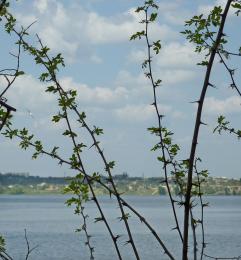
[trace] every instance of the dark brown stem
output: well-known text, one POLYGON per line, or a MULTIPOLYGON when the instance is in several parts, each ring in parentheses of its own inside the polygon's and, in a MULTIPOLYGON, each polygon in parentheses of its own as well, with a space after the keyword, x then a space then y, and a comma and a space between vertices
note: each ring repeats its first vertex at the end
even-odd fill
POLYGON ((196 151, 198 138, 201 122, 202 111, 205 98, 207 89, 208 89, 210 76, 215 56, 223 34, 223 31, 226 19, 232 0, 228 0, 225 7, 222 17, 221 22, 217 36, 211 52, 208 64, 202 89, 200 97, 198 103, 198 107, 196 116, 195 125, 192 142, 190 154, 189 159, 189 168, 188 173, 186 193, 185 200, 184 218, 183 237, 183 245, 182 260, 188 260, 188 243, 189 223, 189 219, 191 194, 193 174, 193 168, 196 151))
POLYGON ((201 218, 200 220, 201 224, 201 228, 202 240, 201 253, 200 260, 204 259, 203 258, 204 252, 204 250, 206 246, 205 239, 204 222, 204 208, 205 206, 203 202, 201 187, 201 182, 199 174, 197 167, 197 163, 198 159, 195 160, 194 169, 197 176, 198 190, 198 194, 200 202, 201 208, 201 218))
MULTIPOLYGON (((84 243, 88 246, 90 254, 90 260, 93 260, 94 258, 94 248, 95 247, 91 246, 90 241, 91 236, 89 234, 87 230, 87 218, 88 216, 84 214, 84 207, 81 206, 81 210, 80 213, 83 219, 83 223, 84 222, 82 226, 83 231, 84 230, 86 238, 86 243, 84 243)), ((79 199, 81 199, 80 196, 79 194, 79 199)))
POLYGON ((197 245, 196 230, 196 226, 194 222, 194 219, 192 209, 190 209, 191 226, 192 227, 193 237, 193 246, 194 260, 197 260, 197 252, 198 250, 197 245))

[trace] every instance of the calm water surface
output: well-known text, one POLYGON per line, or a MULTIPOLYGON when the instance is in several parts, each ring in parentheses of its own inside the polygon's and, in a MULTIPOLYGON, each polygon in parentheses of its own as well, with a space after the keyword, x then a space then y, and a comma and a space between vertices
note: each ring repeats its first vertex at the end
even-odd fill
MULTIPOLYGON (((81 217, 73 215, 73 209, 64 206, 64 201, 68 198, 65 196, 55 196, 0 195, 0 233, 4 235, 6 239, 8 251, 14 259, 19 260, 25 259, 26 249, 26 244, 24 238, 24 229, 26 228, 31 246, 38 245, 29 258, 29 260, 62 260, 89 259, 88 250, 84 244, 85 238, 82 233, 76 233, 73 231, 81 225, 81 217)), ((210 207, 205 210, 205 227, 207 247, 206 254, 225 257, 241 255, 241 197, 223 197, 209 197, 205 199, 210 202, 210 207)), ((179 239, 176 232, 170 230, 175 226, 173 220, 169 207, 169 202, 167 197, 147 197, 127 196, 126 199, 140 211, 158 232, 170 251, 174 252, 176 259, 181 259, 180 252, 179 239)), ((89 216, 88 230, 92 236, 91 241, 95 248, 95 259, 100 260, 115 260, 117 258, 107 231, 105 227, 102 223, 98 223, 94 224, 94 218, 99 216, 93 203, 89 203, 86 207, 86 212, 89 216)), ((149 231, 142 225, 138 219, 131 217, 130 222, 136 244, 140 252, 141 259, 145 260, 160 259, 167 259, 160 250, 159 244, 153 238, 149 231)), ((113 201, 107 197, 101 197, 100 200, 103 206, 104 213, 108 218, 115 234, 122 235, 119 241, 121 250, 124 260, 134 259, 129 245, 124 245, 127 239, 122 224, 117 218, 119 215, 117 207, 113 201)), ((178 214, 182 217, 182 213, 179 209, 178 214)), ((195 214, 199 214, 198 210, 195 214)))

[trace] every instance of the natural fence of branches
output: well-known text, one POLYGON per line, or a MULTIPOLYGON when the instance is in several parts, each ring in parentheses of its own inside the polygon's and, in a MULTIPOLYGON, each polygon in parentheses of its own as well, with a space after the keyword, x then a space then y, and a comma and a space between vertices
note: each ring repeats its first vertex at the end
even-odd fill
MULTIPOLYGON (((172 137, 174 133, 165 126, 164 116, 159 106, 158 88, 165 82, 153 75, 153 60, 161 51, 161 40, 152 41, 149 31, 152 24, 156 22, 158 15, 158 6, 155 1, 149 0, 135 10, 142 16, 143 31, 135 32, 129 40, 142 40, 146 47, 146 57, 142 64, 142 68, 152 87, 153 93, 152 105, 155 109, 156 123, 147 130, 156 137, 156 143, 151 150, 158 153, 157 160, 160 165, 160 176, 164 176, 164 183, 167 189, 174 221, 173 236, 178 236, 182 250, 177 257, 172 248, 168 248, 160 231, 153 228, 151 223, 126 200, 117 188, 112 173, 116 162, 108 159, 102 148, 99 138, 104 132, 102 128, 89 124, 86 113, 81 111, 76 99, 78 91, 71 89, 66 91, 60 82, 58 74, 59 68, 65 66, 63 56, 59 54, 52 56, 51 51, 37 34, 36 37, 38 42, 37 46, 30 44, 28 30, 31 25, 27 28, 19 27, 15 18, 9 11, 9 1, 1 1, 0 8, 1 26, 5 28, 7 33, 17 38, 17 54, 11 54, 17 59, 14 68, 0 69, 0 76, 5 80, 6 86, 1 86, 0 101, 0 129, 3 135, 10 139, 17 138, 22 149, 32 149, 34 160, 41 155, 50 157, 61 165, 65 164, 76 173, 64 191, 73 195, 66 201, 67 205, 75 205, 74 213, 80 216, 83 225, 77 230, 83 232, 86 238, 86 244, 89 250, 90 260, 95 258, 94 247, 91 240, 91 236, 88 231, 88 217, 85 207, 85 203, 91 200, 95 203, 99 215, 95 217, 95 222, 102 222, 106 228, 111 239, 116 253, 115 259, 123 259, 120 247, 120 234, 114 233, 113 229, 94 188, 96 182, 100 185, 114 198, 120 214, 119 218, 123 223, 123 229, 127 237, 126 244, 130 246, 125 249, 132 250, 135 259, 142 259, 134 238, 130 221, 130 217, 135 216, 140 220, 140 225, 145 225, 160 247, 160 260, 164 253, 166 258, 173 259, 202 259, 206 256, 215 259, 241 259, 237 256, 228 258, 205 255, 206 245, 204 219, 204 209, 208 204, 203 197, 202 186, 207 180, 208 170, 199 170, 200 159, 196 153, 201 127, 205 127, 203 120, 203 107, 206 96, 207 90, 215 85, 210 79, 213 72, 214 62, 217 57, 225 68, 230 78, 230 87, 241 97, 240 89, 235 80, 235 71, 229 64, 228 58, 233 55, 241 57, 241 49, 234 51, 226 50, 227 36, 225 32, 225 24, 229 12, 236 12, 238 19, 241 8, 241 1, 227 0, 224 10, 219 6, 215 6, 208 15, 195 15, 189 20, 185 22, 185 29, 182 33, 186 39, 196 46, 195 52, 202 53, 205 58, 197 64, 205 68, 202 87, 197 102, 197 107, 192 140, 190 144, 190 152, 188 159, 180 160, 179 156, 180 146, 174 142, 172 137), (5 97, 8 90, 14 87, 15 81, 24 74, 20 67, 21 55, 30 55, 38 66, 43 70, 38 79, 47 85, 46 92, 55 97, 58 103, 56 114, 52 118, 54 125, 64 121, 66 128, 62 134, 68 138, 72 146, 70 158, 62 157, 58 146, 54 146, 49 150, 45 148, 43 143, 25 128, 17 129, 11 124, 11 117, 15 109, 13 104, 9 104, 5 97), (86 149, 92 149, 98 156, 104 167, 99 172, 88 172, 83 155, 86 149), (91 144, 84 141, 80 131, 76 131, 72 120, 78 123, 82 131, 88 134, 91 144), (178 196, 172 195, 170 187, 170 178, 178 187, 178 196), (177 207, 181 207, 183 211, 183 218, 179 218, 177 214, 177 207), (108 184, 100 177, 103 172, 107 177, 108 184), (194 207, 200 207, 200 215, 193 211, 194 207), (197 237, 197 229, 201 229, 201 241, 197 237), (189 240, 191 232, 192 246, 189 240)), ((217 127, 213 130, 220 134, 224 131, 232 134, 238 138, 241 138, 241 130, 233 128, 222 114, 217 121, 217 127)), ((11 259, 11 252, 7 253, 4 244, 4 239, 0 236, 0 258, 5 259, 11 259)), ((27 259, 31 252, 26 234, 25 235, 28 248, 27 259)))

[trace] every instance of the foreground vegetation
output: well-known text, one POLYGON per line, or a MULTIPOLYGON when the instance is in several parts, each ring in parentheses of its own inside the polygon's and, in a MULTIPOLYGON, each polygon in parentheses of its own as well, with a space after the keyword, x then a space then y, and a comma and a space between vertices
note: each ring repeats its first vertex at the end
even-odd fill
MULTIPOLYGON (((134 32, 129 40, 143 40, 145 44, 146 54, 142 62, 144 73, 150 84, 153 96, 151 104, 155 111, 156 121, 147 130, 157 138, 152 149, 160 166, 161 177, 150 184, 146 178, 130 181, 128 177, 117 179, 113 174, 117 162, 109 160, 103 147, 100 136, 104 134, 104 130, 91 123, 78 99, 78 94, 76 88, 67 88, 60 76, 59 70, 66 65, 61 53, 54 55, 37 33, 36 39, 29 35, 28 30, 32 24, 25 28, 19 26, 15 18, 9 11, 9 1, 3 0, 0 3, 0 20, 5 31, 16 40, 16 54, 9 53, 16 59, 16 65, 11 69, 4 63, 5 68, 0 71, 3 79, 3 90, 0 96, 0 131, 4 129, 3 135, 7 138, 18 140, 20 147, 25 150, 30 149, 32 153, 32 158, 36 159, 42 155, 50 157, 60 165, 65 165, 75 172, 75 177, 70 180, 69 184, 61 184, 65 192, 71 193, 73 197, 67 200, 66 204, 75 206, 74 214, 79 215, 82 221, 82 226, 78 231, 84 232, 86 240, 84 244, 88 247, 90 259, 94 259, 94 246, 88 228, 88 215, 85 211, 85 203, 92 199, 98 211, 94 222, 102 222, 105 226, 112 241, 116 254, 116 259, 123 260, 121 249, 123 243, 127 245, 137 260, 142 259, 132 229, 132 222, 128 219, 135 215, 140 220, 140 224, 146 226, 160 246, 160 256, 164 254, 170 259, 195 260, 202 259, 206 256, 212 259, 240 259, 240 257, 219 257, 207 256, 205 251, 207 247, 204 223, 204 209, 209 203, 203 200, 202 195, 209 192, 210 186, 219 187, 218 191, 213 187, 214 193, 223 193, 220 182, 210 178, 207 170, 202 170, 201 159, 198 154, 200 139, 201 128, 206 126, 203 110, 208 91, 211 87, 216 88, 214 74, 218 59, 229 78, 228 86, 241 98, 241 94, 236 77, 236 64, 230 65, 228 60, 230 56, 241 56, 241 49, 233 46, 232 39, 226 32, 226 19, 234 15, 239 16, 241 9, 241 0, 227 0, 224 6, 215 6, 207 13, 195 15, 185 22, 185 28, 182 32, 188 42, 194 45, 196 53, 200 54, 200 61, 196 64, 203 67, 203 78, 199 95, 191 103, 196 103, 193 133, 190 144, 190 153, 184 159, 180 151, 181 147, 174 142, 173 132, 166 127, 165 115, 158 98, 160 93, 158 89, 163 86, 162 79, 156 75, 155 64, 156 57, 161 51, 163 41, 153 38, 150 29, 155 31, 158 20, 158 6, 155 0, 148 0, 136 8, 135 13, 142 25, 141 31, 134 32), (54 97, 57 102, 57 108, 52 116, 53 123, 58 124, 63 123, 64 127, 62 134, 69 142, 70 146, 58 144, 53 147, 51 137, 46 137, 47 147, 25 127, 21 124, 15 126, 10 115, 17 110, 10 105, 5 93, 14 86, 15 79, 25 74, 20 68, 20 59, 22 62, 22 54, 31 56, 41 72, 38 77, 47 93, 54 97), (141 213, 125 200, 122 193, 143 194, 145 190, 150 190, 152 194, 168 194, 174 223, 172 230, 175 230, 178 241, 175 246, 181 246, 181 251, 176 258, 172 248, 168 248, 159 231, 161 227, 155 230, 141 213), (119 209, 119 219, 123 225, 123 230, 118 234, 110 219, 105 213, 98 195, 103 190, 114 198, 116 203, 115 207, 119 209), (92 152, 95 160, 102 163, 97 172, 87 170, 89 164, 85 156, 91 158, 92 152), (179 217, 177 210, 180 206, 183 210, 183 216, 179 217), (201 237, 196 235, 197 229, 201 229, 201 237), (200 207, 200 212, 193 211, 194 207, 200 207)), ((239 140, 241 136, 241 130, 233 127, 233 123, 226 120, 225 115, 219 115, 218 124, 213 131, 219 133, 228 132, 239 140)), ((4 238, 0 235, 0 257, 5 260, 12 260, 5 248, 4 238)), ((36 185, 39 190, 54 189, 54 184, 42 183, 36 184, 28 184, 33 191, 36 185)), ((237 194, 240 190, 234 182, 232 189, 225 183, 225 194, 237 194)), ((21 184, 7 185, 7 189, 21 191, 21 184)), ((28 249, 26 260, 32 251, 26 238, 28 249)))

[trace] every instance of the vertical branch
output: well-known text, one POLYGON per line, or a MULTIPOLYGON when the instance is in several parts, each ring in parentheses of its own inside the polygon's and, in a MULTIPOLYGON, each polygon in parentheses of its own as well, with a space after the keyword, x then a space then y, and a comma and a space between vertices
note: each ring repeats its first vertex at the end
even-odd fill
POLYGON ((165 178, 165 182, 170 200, 174 217, 176 225, 175 229, 177 229, 180 239, 183 240, 180 228, 179 223, 176 212, 174 199, 173 198, 171 192, 170 186, 168 180, 167 160, 165 151, 165 147, 163 142, 162 129, 162 121, 161 123, 162 117, 163 117, 159 111, 158 106, 157 100, 156 89, 157 86, 154 80, 153 75, 152 69, 151 52, 151 45, 149 41, 149 30, 148 23, 149 25, 148 14, 148 6, 145 10, 145 22, 146 26, 145 31, 145 35, 148 52, 148 56, 147 60, 148 66, 148 77, 150 80, 152 85, 153 91, 153 97, 154 101, 153 104, 155 108, 156 113, 158 122, 158 135, 160 139, 160 143, 163 160, 163 166, 165 178))
POLYGON ((27 233, 26 229, 24 230, 25 234, 25 239, 27 247, 27 251, 26 255, 25 260, 28 260, 30 255, 32 251, 36 249, 38 246, 38 245, 32 248, 30 248, 30 245, 28 240, 27 233))
POLYGON ((85 244, 88 246, 90 254, 90 260, 93 260, 94 258, 94 248, 95 247, 91 246, 90 241, 91 236, 89 234, 87 230, 87 219, 88 215, 85 215, 84 212, 84 207, 81 206, 81 210, 80 212, 84 222, 82 226, 83 231, 84 230, 86 238, 86 240, 85 244))
POLYGON ((204 255, 204 250, 206 246, 205 239, 204 222, 204 207, 208 205, 209 204, 204 204, 202 196, 201 185, 201 180, 199 174, 200 176, 200 174, 197 169, 197 161, 199 160, 200 162, 200 158, 195 160, 194 169, 197 176, 198 194, 200 202, 201 208, 201 218, 199 222, 201 223, 202 244, 201 249, 201 253, 200 260, 202 260, 204 255))
POLYGON ((197 245, 196 230, 196 226, 195 221, 193 216, 193 212, 191 208, 190 210, 191 226, 192 227, 193 235, 193 244, 194 256, 194 260, 197 260, 197 252, 198 250, 197 245))
POLYGON ((232 0, 228 0, 225 7, 222 17, 221 22, 216 39, 211 52, 207 67, 204 81, 200 97, 198 103, 198 107, 196 116, 195 125, 192 141, 191 149, 189 159, 189 165, 187 181, 187 185, 185 199, 184 219, 183 234, 183 245, 182 260, 188 260, 188 244, 189 222, 189 216, 191 205, 190 206, 193 172, 193 168, 197 145, 198 138, 201 122, 202 111, 207 89, 209 85, 209 81, 214 60, 217 50, 221 40, 226 19, 232 0))

